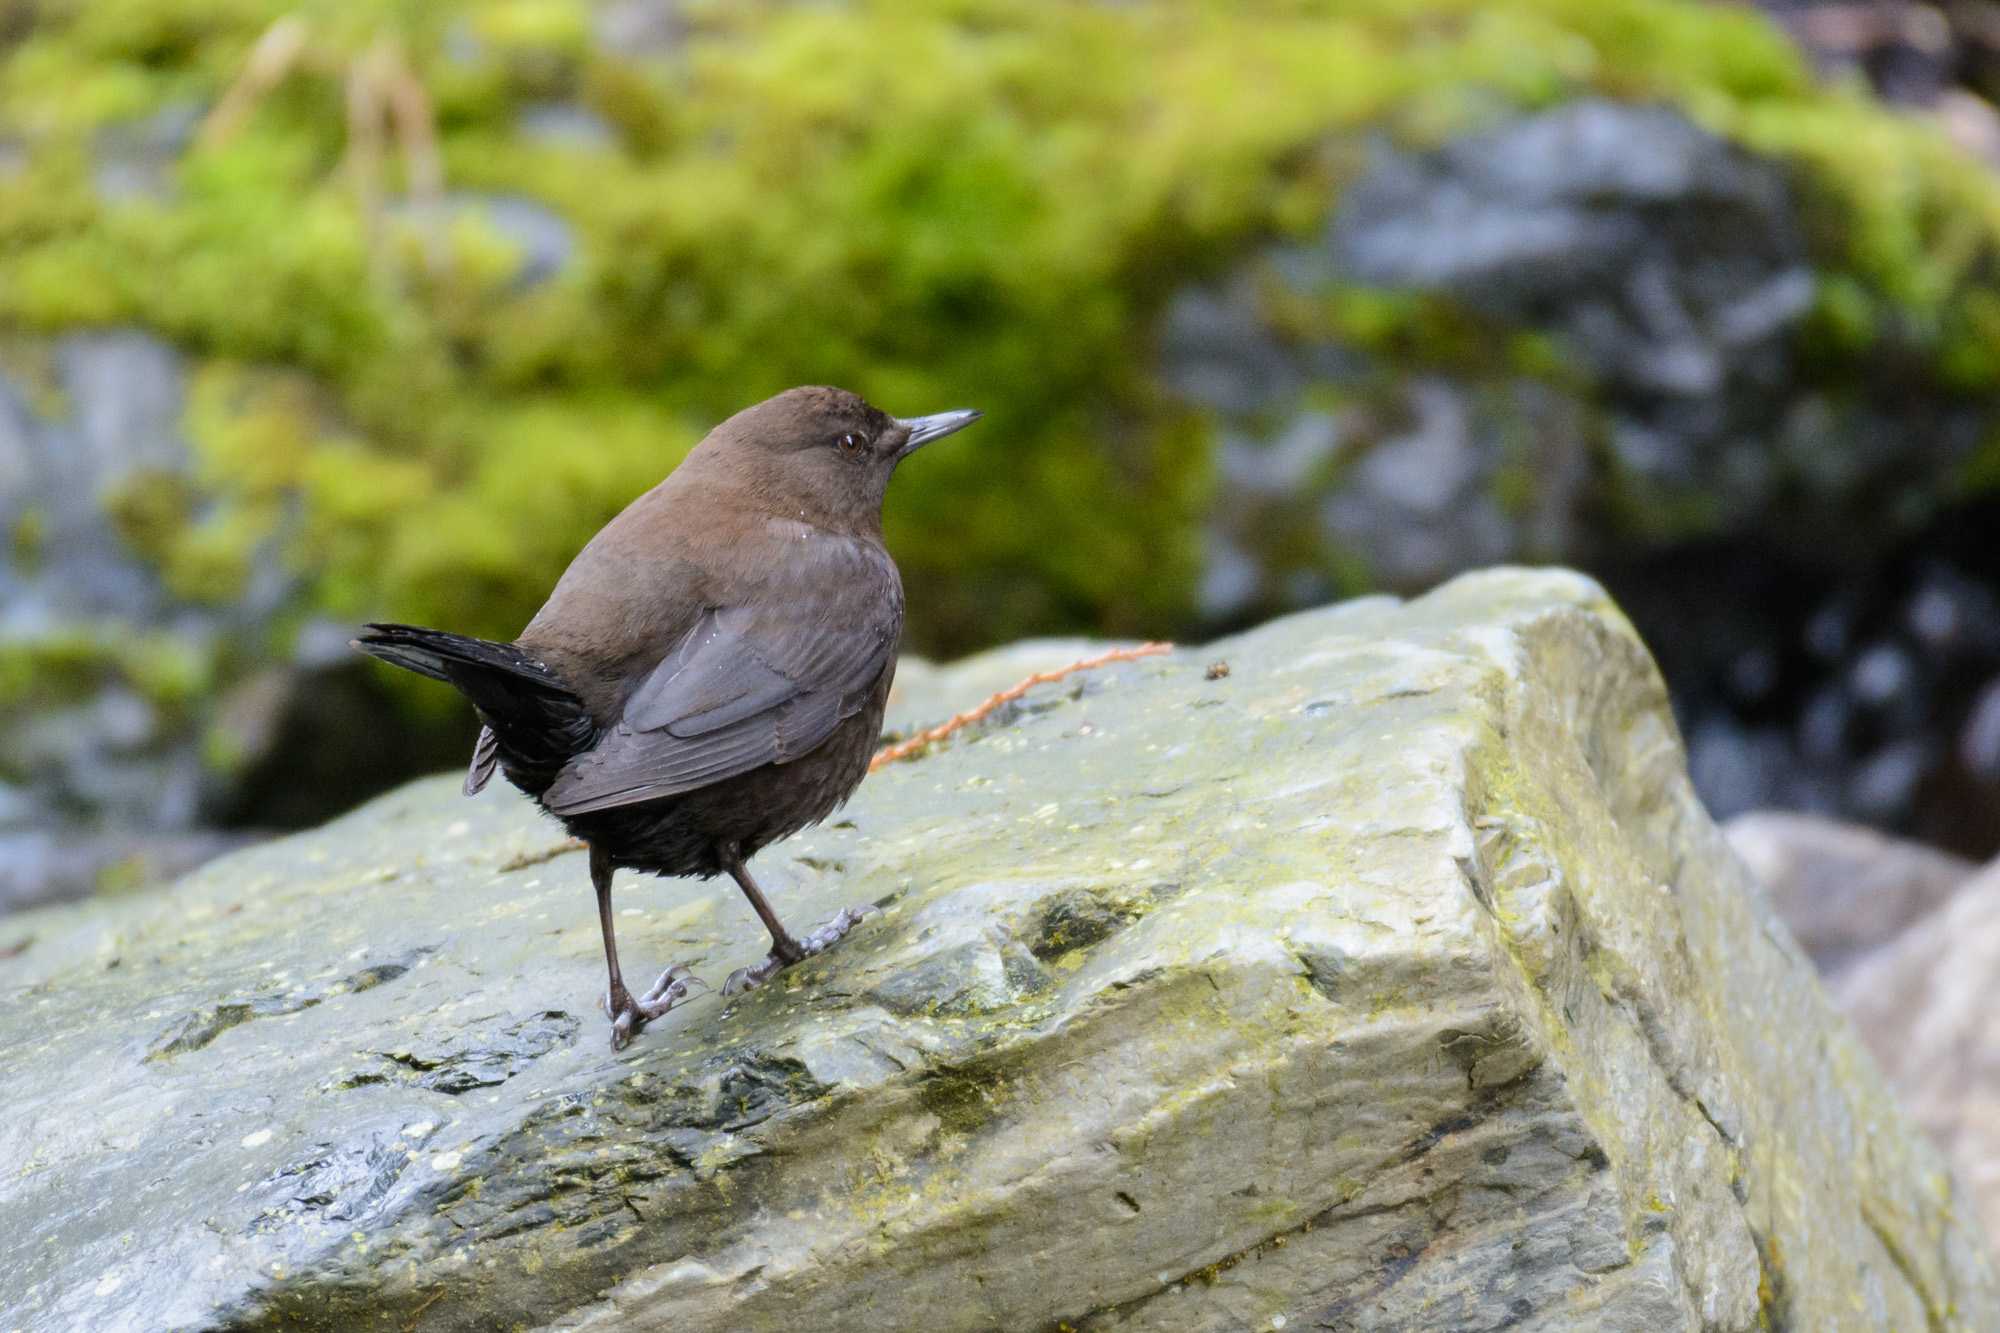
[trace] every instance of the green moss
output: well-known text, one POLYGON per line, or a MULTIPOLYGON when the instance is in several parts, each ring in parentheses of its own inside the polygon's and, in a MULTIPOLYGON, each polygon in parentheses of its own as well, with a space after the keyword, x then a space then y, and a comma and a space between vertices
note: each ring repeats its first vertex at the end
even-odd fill
POLYGON ((30 506, 16 519, 8 541, 8 559, 16 567, 30 574, 40 567, 48 535, 48 518, 44 510, 30 506))
MULTIPOLYGON (((1154 315, 1179 282, 1220 268, 1256 238, 1309 231, 1357 165, 1361 129, 1432 143, 1497 116, 1588 92, 1678 104, 1721 133, 1797 164, 1824 282, 1810 350, 1833 368, 1893 335, 1958 390, 1994 385, 2000 190, 1925 126, 1811 81, 1797 51, 1754 14, 1663 0, 1298 0, 1123 7, 961 0, 825 7, 688 4, 686 37, 656 59, 596 49, 582 0, 417 4, 412 0, 70 0, 46 5, 0 71, 0 131, 31 146, 26 169, 0 180, 0 326, 36 331, 127 321, 163 331, 202 362, 188 420, 202 460, 201 497, 125 496, 120 523, 189 596, 227 597, 256 562, 276 556, 302 575, 314 607, 512 633, 590 530, 669 468, 708 421, 792 382, 844 382, 899 412, 978 404, 990 414, 977 435, 923 457, 896 484, 889 533, 910 584, 914 645, 941 652, 1031 631, 1165 629, 1186 621, 1209 478, 1207 433, 1150 384, 1154 315), (474 216, 446 229, 442 265, 413 223, 367 225, 344 172, 346 71, 383 36, 395 39, 433 99, 451 187, 535 198, 570 220, 578 254, 554 279, 524 288, 511 246, 474 216), (176 103, 214 103, 270 23, 296 13, 313 34, 298 68, 224 141, 188 150, 164 199, 113 203, 96 196, 89 168, 97 135, 176 103), (521 136, 524 106, 579 98, 615 129, 611 148, 559 147, 521 136)), ((1418 297, 1349 291, 1295 317, 1407 364, 1482 367, 1544 379, 1564 374, 1564 349, 1418 297)))
POLYGON ((216 665, 206 653, 168 633, 135 634, 123 626, 74 626, 59 633, 26 641, 0 642, 0 710, 57 707, 82 700, 107 684, 124 683, 155 703, 173 711, 206 694, 213 686, 216 665))
POLYGON ((175 546, 193 517, 198 497, 185 477, 177 473, 138 469, 124 476, 111 492, 102 497, 102 502, 115 530, 130 550, 160 564, 175 546))

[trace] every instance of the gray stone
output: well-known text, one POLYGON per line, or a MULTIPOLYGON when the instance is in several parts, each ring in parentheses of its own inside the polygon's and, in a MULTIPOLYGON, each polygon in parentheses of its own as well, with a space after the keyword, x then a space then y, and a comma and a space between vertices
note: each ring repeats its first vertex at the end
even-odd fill
POLYGON ((540 201, 517 195, 454 190, 433 204, 404 199, 391 204, 389 214, 408 225, 426 228, 444 227, 461 219, 476 219, 517 249, 518 259, 510 281, 519 289, 531 288, 556 275, 570 260, 576 249, 575 230, 566 218, 540 201))
MULTIPOLYGON (((1297 616, 1215 645, 1079 676, 866 783, 841 817, 758 858, 765 886, 798 924, 861 900, 880 908, 847 942, 742 999, 696 999, 614 1055, 593 1005, 603 980, 582 858, 511 792, 459 800, 456 775, 410 786, 318 832, 238 853, 159 896, 28 914, 0 970, 0 1074, 13 1113, 0 1122, 0 1328, 809 1329, 1986 1329, 2000 1323, 1985 1241, 1937 1156, 1906 1121, 1788 934, 1691 792, 1659 676, 1597 586, 1565 572, 1494 571, 1403 606, 1380 598, 1297 616)), ((620 892, 622 948, 634 973, 679 958, 713 981, 764 948, 733 887, 645 881, 620 892)), ((1082 646, 1042 643, 958 668, 913 670, 898 717, 934 719, 1082 646)))
POLYGON ((666 55, 674 51, 685 37, 688 21, 682 14, 680 0, 609 0, 592 8, 594 36, 599 48, 621 57, 666 55))
POLYGON ((1863 817, 1887 824, 1899 822, 1907 818, 1914 804, 1919 784, 1932 763, 1930 748, 1923 739, 1912 738, 1889 742, 1862 758, 1847 778, 1844 794, 1846 805, 1863 817))
POLYGON ((1945 1149, 1972 1192, 1989 1233, 2000 1235, 2000 1012, 1994 1005, 1994 978, 2000 975, 2000 865, 1991 865, 1963 884, 1943 905, 1832 983, 1836 994, 1913 1117, 1945 1149))
POLYGON ((1214 419, 1220 485, 1206 542, 1226 558, 1201 601, 1224 621, 1324 591, 1332 574, 1405 592, 1495 560, 1600 560, 1664 538, 1844 527, 1857 507, 1891 511, 1892 526, 1906 531, 1938 484, 1976 450, 1982 411, 1956 406, 1910 408, 1902 388, 1861 384, 1835 402, 1801 378, 1795 347, 1818 290, 1784 165, 1752 156, 1673 109, 1583 98, 1527 116, 1496 109, 1485 128, 1424 152, 1377 137, 1315 240, 1278 243, 1244 258, 1228 276, 1178 292, 1162 321, 1158 376, 1167 390, 1214 419), (1396 336, 1351 347, 1309 314, 1373 288, 1392 313, 1420 295, 1444 324, 1420 316, 1396 336), (1340 419, 1339 466, 1305 470, 1288 506, 1272 496, 1304 423, 1340 419), (1426 334, 1464 322, 1430 346, 1426 334))
POLYGON ((1658 337, 1693 334, 1712 296, 1732 308, 1763 285, 1729 287, 1719 270, 1770 272, 1758 253, 1711 250, 1692 267, 1685 263, 1692 209, 1704 209, 1711 227, 1765 226, 1769 231, 1756 248, 1767 254, 1796 249, 1781 179, 1673 110, 1583 99, 1464 138, 1429 156, 1378 147, 1371 169, 1344 195, 1329 238, 1342 267, 1354 277, 1377 285, 1451 290, 1487 308, 1524 312, 1548 309, 1565 294, 1623 287, 1630 311, 1658 337))
POLYGON ((1756 807, 1767 792, 1788 789, 1786 771, 1794 765, 1782 734, 1770 728, 1746 730, 1712 720, 1692 732, 1688 740, 1692 778, 1712 811, 1719 817, 1730 817, 1756 807))
POLYGON ((1257 562, 1228 534, 1212 530, 1204 534, 1202 569, 1196 592, 1197 610, 1209 623, 1220 623, 1241 616, 1252 607, 1264 583, 1263 572, 1257 562))
POLYGON ((1961 733, 1958 747, 1962 762, 1971 773, 1986 781, 2000 781, 2000 678, 1996 678, 1982 689, 1972 706, 1961 733))
POLYGON ((527 140, 554 148, 595 152, 608 151, 617 148, 618 137, 614 128, 592 109, 575 102, 535 103, 522 108, 517 117, 517 130, 527 140))
MULTIPOLYGON (((48 816, 31 824, 6 817, 13 812, 0 809, 0 915, 79 896, 107 883, 128 888, 167 881, 248 840, 245 835, 211 831, 178 832, 149 830, 99 831, 66 827, 48 816)), ((0 951, 13 936, 12 923, 0 928, 0 951)))
POLYGON ((1309 409, 1292 418, 1281 433, 1271 438, 1251 438, 1225 430, 1220 443, 1216 465, 1227 484, 1248 492, 1285 496, 1313 485, 1338 458, 1347 428, 1338 415, 1309 409))
MULTIPOLYGON (((26 559, 0 545, 0 645, 12 648, 46 641, 102 644, 105 659, 120 638, 145 633, 173 636, 175 648, 198 660, 208 654, 221 627, 218 612, 182 614, 148 562, 123 545, 105 505, 120 490, 187 483, 193 467, 181 428, 186 370, 175 348, 140 330, 116 329, 66 335, 35 345, 47 382, 40 396, 0 376, 0 543, 31 515, 36 535, 26 559)), ((186 834, 200 800, 199 727, 185 718, 167 722, 155 705, 107 670, 103 683, 54 682, 58 696, 0 709, 0 779, 20 785, 41 816, 30 833, 11 832, 0 858, 0 909, 87 892, 112 868, 158 866, 176 872, 189 866, 188 849, 223 842, 186 834)))
POLYGON ((1251 415, 1286 405, 1302 386, 1304 377, 1261 319, 1255 282, 1246 274, 1223 289, 1191 288, 1180 293, 1168 305, 1163 322, 1161 358, 1163 376, 1182 397, 1225 414, 1251 415))
POLYGON ((171 172, 197 132, 207 108, 199 102, 177 101, 142 119, 111 125, 97 136, 92 172, 94 185, 102 198, 112 204, 165 198, 171 194, 171 172))
POLYGON ((1810 815, 1762 810, 1736 816, 1724 826, 1730 842, 1768 892, 1780 916, 1826 977, 1840 974, 1944 903, 1970 880, 1977 868, 1973 863, 1922 845, 1885 836, 1875 830, 1810 815))

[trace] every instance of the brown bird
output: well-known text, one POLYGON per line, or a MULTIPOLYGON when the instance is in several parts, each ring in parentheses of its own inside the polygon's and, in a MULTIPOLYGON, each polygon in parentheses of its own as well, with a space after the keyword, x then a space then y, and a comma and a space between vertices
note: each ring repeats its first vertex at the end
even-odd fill
POLYGON ((630 505, 586 544, 518 639, 506 644, 404 625, 370 624, 354 646, 381 659, 453 685, 473 703, 483 724, 464 789, 476 794, 497 768, 588 845, 605 951, 614 1049, 687 996, 688 970, 676 964, 636 998, 621 979, 610 901, 613 872, 621 867, 670 876, 732 875, 772 937, 768 959, 730 975, 724 993, 747 989, 843 938, 866 910, 849 908, 801 939, 786 930, 745 864, 761 848, 827 817, 859 786, 880 733, 905 611, 900 576, 882 541, 881 510, 894 468, 922 445, 962 429, 981 415, 968 409, 909 419, 890 417, 844 389, 801 386, 738 413, 715 428, 665 480, 630 505))

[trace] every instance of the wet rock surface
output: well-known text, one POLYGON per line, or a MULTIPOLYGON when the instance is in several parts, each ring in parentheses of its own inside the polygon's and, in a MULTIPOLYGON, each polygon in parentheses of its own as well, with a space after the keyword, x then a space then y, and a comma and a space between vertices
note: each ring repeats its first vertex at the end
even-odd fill
MULTIPOLYGON (((868 783, 834 822, 763 854, 758 869, 782 912, 801 925, 860 901, 881 909, 844 944, 741 1000, 696 999, 614 1056, 594 1004, 603 981, 582 856, 510 792, 460 801, 453 776, 415 784, 317 832, 237 853, 157 897, 28 913, 0 962, 0 1071, 11 1113, 0 1127, 0 1326, 32 1328, 1035 1328, 1986 1328, 2000 1318, 1984 1240, 1939 1160, 1901 1115, 1800 953, 1691 793, 1659 678, 1623 619, 1591 582, 1565 574, 1495 571, 1404 606, 1382 597, 1291 618, 1209 648, 1090 673, 868 783)), ((679 958, 712 981, 762 954, 758 929, 732 888, 620 881, 621 946, 635 974, 679 958)), ((1076 645, 1040 644, 1002 661, 914 673, 891 725, 933 720, 1076 645)))

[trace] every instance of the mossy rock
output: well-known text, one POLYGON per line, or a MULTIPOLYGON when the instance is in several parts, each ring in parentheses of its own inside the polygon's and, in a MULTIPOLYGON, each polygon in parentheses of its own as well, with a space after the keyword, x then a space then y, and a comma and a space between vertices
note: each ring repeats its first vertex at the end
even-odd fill
MULTIPOLYGON (((511 790, 463 800, 455 776, 412 785, 324 829, 229 856, 162 895, 27 914, 0 935, 0 1076, 16 1114, 0 1124, 0 1327, 47 1328, 1091 1329, 1398 1328, 1980 1330, 2000 1325, 2000 1295, 1971 1203, 1899 1108, 1764 897, 1692 795, 1659 675, 1622 616, 1586 578, 1516 569, 1468 577, 1409 605, 1378 598, 1296 616, 1213 646, 1089 672, 1022 712, 871 777, 839 820, 760 855, 762 881, 795 925, 862 901, 880 909, 844 942, 742 999, 694 999, 613 1054, 594 1002, 604 982, 583 857, 511 790)), ((762 954, 763 937, 732 885, 623 881, 617 919, 629 970, 681 958, 710 980, 762 954)), ((934 717, 1055 646, 917 679, 903 707, 934 717)))
MULTIPOLYGON (((122 0, 38 6, 0 73, 0 128, 20 159, 0 173, 1 325, 21 331, 128 322, 165 334, 202 362, 187 421, 213 502, 174 532, 175 508, 140 507, 145 547, 189 597, 226 597, 275 536, 316 609, 512 634, 583 539, 728 411, 794 382, 842 382, 903 413, 970 403, 990 413, 979 438, 913 466, 891 499, 890 536, 911 584, 913 645, 951 651, 1032 630, 1159 631, 1193 616, 1198 526, 1212 488, 1211 424, 1159 389, 1151 364, 1158 311, 1175 291, 1263 241, 1317 228, 1359 166, 1358 135, 1380 131, 1417 146, 1585 94, 1675 105, 1715 132, 1797 171, 1820 282, 1815 338, 1853 362, 1896 348, 1933 380, 1975 393, 1991 386, 2000 190, 1923 125, 1812 80, 1796 50, 1754 14, 1666 0, 1266 0, 1232 6, 1112 6, 960 0, 842 6, 685 4, 673 43, 627 50, 592 36, 605 17, 581 2, 298 4, 269 0, 122 0), (343 80, 390 39, 433 100, 452 208, 437 237, 408 213, 368 221, 351 188, 343 80), (294 15, 308 26, 299 64, 222 142, 188 132, 187 108, 213 106, 272 23, 294 15), (526 281, 498 211, 529 199, 569 225, 575 252, 554 272, 526 281), (136 143, 164 155, 157 190, 107 194, 98 165, 136 143), (595 128, 569 137, 544 131, 553 106, 595 128)), ((1389 293, 1336 314, 1421 367, 1466 346, 1462 320, 1389 293)), ((1549 367, 1556 353, 1505 334, 1509 364, 1549 367)))

